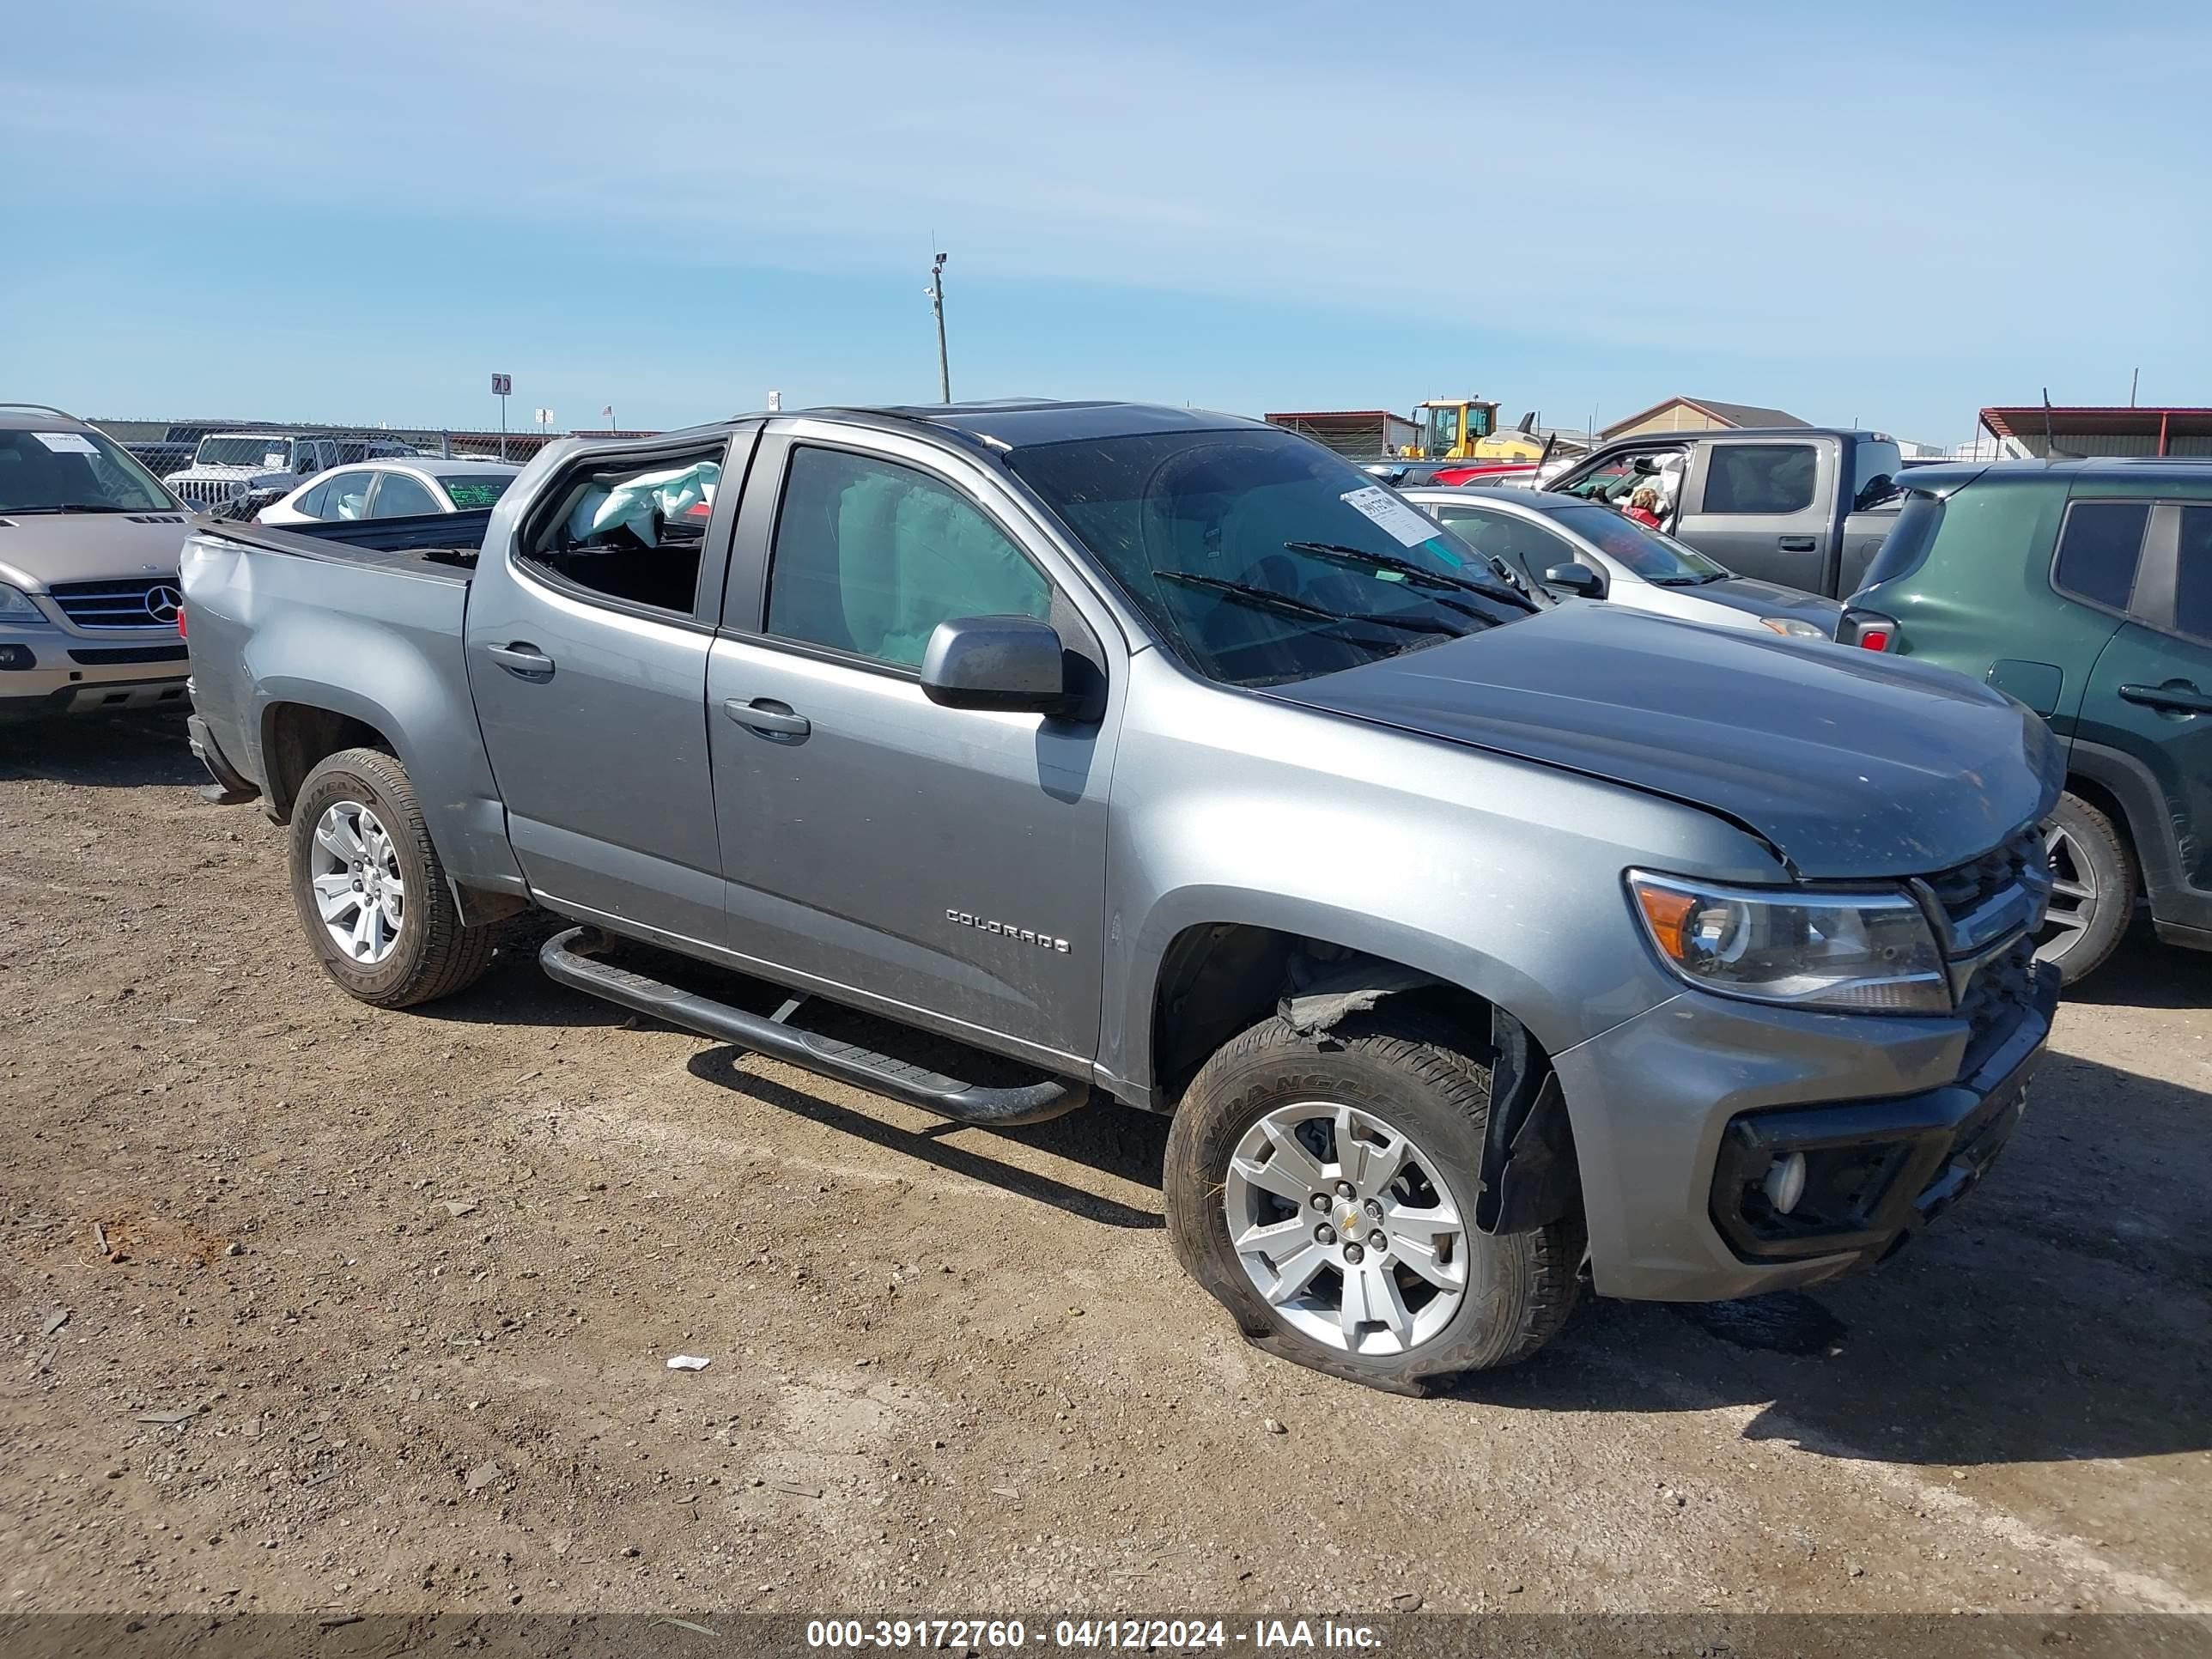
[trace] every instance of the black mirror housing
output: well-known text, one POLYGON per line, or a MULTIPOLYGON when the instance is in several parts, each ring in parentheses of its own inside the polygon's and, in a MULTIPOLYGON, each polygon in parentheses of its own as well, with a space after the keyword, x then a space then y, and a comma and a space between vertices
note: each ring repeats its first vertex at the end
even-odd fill
POLYGON ((1544 572, 1543 581, 1547 587, 1558 588, 1579 596, 1592 599, 1602 599, 1606 592, 1606 583, 1601 574, 1586 564, 1577 561, 1552 566, 1544 572))
POLYGON ((1068 701, 1062 640, 1051 624, 1020 615, 956 618, 938 624, 928 641, 920 673, 921 686, 929 701, 949 708, 1049 714, 1060 712, 1068 701))

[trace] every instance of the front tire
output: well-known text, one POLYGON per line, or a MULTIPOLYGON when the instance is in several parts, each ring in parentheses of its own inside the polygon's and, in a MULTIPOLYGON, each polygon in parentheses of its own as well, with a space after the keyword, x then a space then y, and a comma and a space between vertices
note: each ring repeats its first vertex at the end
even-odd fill
POLYGON ((464 925, 409 776, 395 757, 380 750, 356 747, 331 755, 309 772, 293 805, 289 843, 290 881, 302 928, 323 969, 354 998, 380 1007, 400 1009, 451 994, 475 981, 489 965, 495 949, 493 928, 464 925))
POLYGON ((2075 984, 2104 963, 2122 940, 2132 918, 2138 886, 2137 864, 2129 842, 2106 814, 2074 793, 2065 793, 2041 829, 2054 882, 2045 927, 2035 952, 2038 958, 2057 965, 2063 985, 2075 984))
POLYGON ((1576 1299, 1583 1238, 1579 1215, 1522 1233, 1490 1237, 1474 1224, 1489 1101, 1490 1067, 1444 1020, 1419 1011, 1385 1012, 1348 1018, 1319 1042, 1271 1018, 1217 1051, 1189 1086, 1170 1133, 1164 1180, 1170 1234, 1178 1260, 1230 1311, 1249 1341, 1285 1358, 1382 1390, 1419 1395, 1449 1376, 1513 1364, 1534 1352, 1564 1325, 1576 1299))

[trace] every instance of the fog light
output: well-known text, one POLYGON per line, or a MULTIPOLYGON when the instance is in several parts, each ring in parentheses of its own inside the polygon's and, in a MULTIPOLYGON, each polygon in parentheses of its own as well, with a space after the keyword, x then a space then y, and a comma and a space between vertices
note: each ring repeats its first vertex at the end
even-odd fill
POLYGON ((0 645, 0 670, 29 670, 35 665, 34 656, 29 647, 15 644, 0 645))
POLYGON ((1807 1160, 1802 1152, 1793 1152, 1777 1158, 1771 1163, 1761 1185, 1776 1213, 1786 1215, 1792 1212, 1803 1195, 1807 1176, 1807 1160))

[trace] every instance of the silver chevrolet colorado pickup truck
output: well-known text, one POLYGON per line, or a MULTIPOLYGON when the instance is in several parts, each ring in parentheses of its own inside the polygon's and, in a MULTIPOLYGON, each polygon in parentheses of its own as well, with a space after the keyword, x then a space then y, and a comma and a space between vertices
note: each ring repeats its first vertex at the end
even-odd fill
POLYGON ((1816 1281, 1882 1258, 1975 1183, 2014 1127, 2057 994, 2032 954, 2049 882, 2034 832, 2060 782, 2043 724, 2000 694, 1910 661, 1589 605, 1541 608, 1439 524, 1306 439, 1232 417, 1127 404, 1026 403, 772 414, 647 440, 552 445, 488 515, 195 534, 184 557, 198 748, 218 779, 289 823, 293 894, 313 951, 355 997, 392 1008, 457 992, 485 967, 501 916, 532 906, 569 921, 539 952, 555 979, 634 1009, 970 1123, 1026 1124, 1101 1097, 1172 1115, 1164 1185, 1176 1254, 1256 1344, 1322 1370, 1399 1391, 1528 1355, 1560 1327, 1577 1294, 1711 1300, 1816 1281))

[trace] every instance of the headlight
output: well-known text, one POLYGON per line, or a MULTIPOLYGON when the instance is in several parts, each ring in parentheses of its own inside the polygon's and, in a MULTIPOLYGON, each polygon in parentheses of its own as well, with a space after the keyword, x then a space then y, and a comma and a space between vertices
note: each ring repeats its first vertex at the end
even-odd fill
POLYGON ((10 585, 0 582, 0 620, 14 623, 33 623, 46 622, 46 617, 23 592, 10 585))
POLYGON ((1832 635, 1814 624, 1797 618, 1763 617, 1759 619, 1760 625, 1779 635, 1793 638, 1832 639, 1832 635))
POLYGON ((1923 910, 1907 894, 1897 891, 1826 895, 1802 890, 1741 889, 1630 871, 1627 884, 1652 944, 1672 970, 1693 986, 1729 995, 1775 1004, 1891 1013, 1944 1013, 1954 1006, 1941 953, 1923 910))

